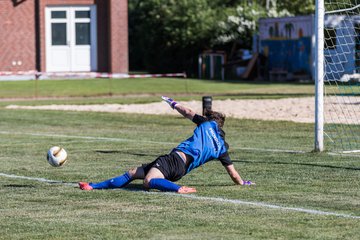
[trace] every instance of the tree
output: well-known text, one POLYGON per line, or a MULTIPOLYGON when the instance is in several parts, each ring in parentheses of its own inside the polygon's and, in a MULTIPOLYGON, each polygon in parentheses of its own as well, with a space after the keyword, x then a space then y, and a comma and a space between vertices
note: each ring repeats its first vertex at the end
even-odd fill
POLYGON ((242 41, 249 44, 245 47, 251 47, 251 39, 253 35, 257 29, 257 22, 259 18, 266 16, 265 8, 255 2, 244 2, 237 6, 235 10, 230 16, 230 13, 225 21, 220 21, 218 25, 221 30, 221 34, 217 38, 217 42, 222 44, 239 40, 240 39, 244 40, 242 41))
POLYGON ((217 34, 216 24, 219 16, 216 9, 206 0, 146 0, 129 2, 129 18, 130 30, 129 34, 130 42, 130 63, 138 66, 143 67, 151 71, 182 71, 188 69, 191 64, 191 60, 204 48, 210 48, 212 45, 212 40, 217 34))
POLYGON ((315 8, 312 0, 297 0, 287 1, 265 0, 130 0, 129 5, 129 36, 130 70, 147 70, 152 72, 193 71, 197 64, 197 57, 203 50, 223 47, 241 39, 245 47, 251 47, 252 36, 257 29, 257 22, 260 17, 273 17, 287 15, 293 15, 313 13, 315 8))
POLYGON ((315 12, 315 1, 313 0, 292 0, 290 1, 277 1, 277 7, 280 11, 284 9, 285 9, 291 13, 293 15, 303 15, 314 14, 315 12))

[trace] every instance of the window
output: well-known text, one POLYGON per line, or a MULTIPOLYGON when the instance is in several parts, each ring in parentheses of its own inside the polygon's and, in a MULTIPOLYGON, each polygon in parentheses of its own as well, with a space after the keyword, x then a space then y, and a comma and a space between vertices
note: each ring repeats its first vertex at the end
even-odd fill
POLYGON ((76 45, 90 45, 90 23, 76 23, 76 45))
POLYGON ((75 14, 75 18, 79 19, 80 18, 90 18, 90 11, 76 11, 75 14))
POLYGON ((66 18, 66 11, 52 11, 51 14, 51 18, 54 19, 62 19, 66 18))
POLYGON ((66 23, 52 23, 52 45, 67 45, 67 40, 66 27, 66 23))

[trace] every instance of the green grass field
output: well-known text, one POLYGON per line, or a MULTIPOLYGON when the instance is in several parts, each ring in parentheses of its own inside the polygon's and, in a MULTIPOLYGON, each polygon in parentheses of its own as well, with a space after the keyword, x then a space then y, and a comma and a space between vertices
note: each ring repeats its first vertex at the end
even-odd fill
POLYGON ((243 178, 256 181, 257 185, 244 187, 234 185, 220 163, 213 161, 193 171, 178 182, 182 185, 197 187, 198 193, 188 196, 143 190, 141 181, 134 181, 127 189, 117 190, 81 191, 75 186, 78 181, 98 181, 121 174, 130 168, 154 160, 158 155, 166 153, 191 134, 194 127, 190 121, 177 116, 163 116, 113 113, 97 113, 27 110, 6 110, 5 106, 12 103, 35 105, 54 103, 120 103, 157 101, 161 93, 175 94, 181 99, 200 99, 202 95, 217 95, 219 99, 228 96, 236 98, 257 97, 311 96, 311 85, 226 83, 200 81, 179 79, 167 80, 148 79, 154 84, 138 90, 128 83, 112 90, 115 97, 105 97, 106 92, 94 83, 99 80, 83 81, 83 87, 70 88, 71 83, 80 84, 76 81, 45 81, 40 83, 57 90, 67 86, 67 90, 58 95, 49 93, 49 89, 38 92, 38 99, 33 99, 33 89, 24 87, 34 82, 0 82, 0 97, 13 99, 0 102, 0 239, 359 239, 360 225, 360 158, 334 155, 313 153, 313 124, 231 119, 227 119, 225 129, 233 161, 243 178), (61 168, 51 167, 46 161, 46 151, 53 145, 60 145, 68 151, 69 161, 61 168), (178 91, 175 85, 188 81, 188 86, 198 85, 198 89, 178 91), (3 89, 12 84, 13 89, 12 95, 3 89), (162 89, 156 90, 159 83, 166 85, 162 89), (90 95, 86 89, 93 89, 90 95), (14 99, 26 97, 30 99, 14 99), (56 96, 61 98, 47 98, 56 96))
POLYGON ((28 81, 10 81, 0 82, 0 98, 61 97, 88 97, 109 96, 138 94, 156 95, 159 93, 169 93, 179 95, 185 94, 188 95, 200 95, 204 93, 235 98, 277 98, 293 96, 306 96, 314 94, 314 88, 312 84, 298 84, 294 83, 282 84, 255 83, 249 82, 206 80, 179 79, 161 78, 156 79, 152 78, 140 78, 138 79, 99 79, 77 80, 50 80, 28 81))

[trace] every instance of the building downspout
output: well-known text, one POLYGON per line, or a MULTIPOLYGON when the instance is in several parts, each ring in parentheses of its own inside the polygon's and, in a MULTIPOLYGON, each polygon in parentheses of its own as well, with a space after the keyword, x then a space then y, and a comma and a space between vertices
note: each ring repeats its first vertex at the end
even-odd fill
POLYGON ((35 67, 36 71, 40 72, 41 70, 41 53, 40 34, 40 0, 35 0, 34 3, 35 22, 34 20, 35 27, 35 67))

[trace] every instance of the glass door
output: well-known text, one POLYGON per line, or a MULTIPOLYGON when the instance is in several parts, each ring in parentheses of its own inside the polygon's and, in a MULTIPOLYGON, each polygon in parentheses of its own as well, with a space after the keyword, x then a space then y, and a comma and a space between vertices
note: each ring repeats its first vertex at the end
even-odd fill
POLYGON ((85 71, 97 71, 96 34, 96 10, 95 6, 70 6, 68 7, 50 7, 46 8, 46 69, 50 72, 62 72, 85 71))

